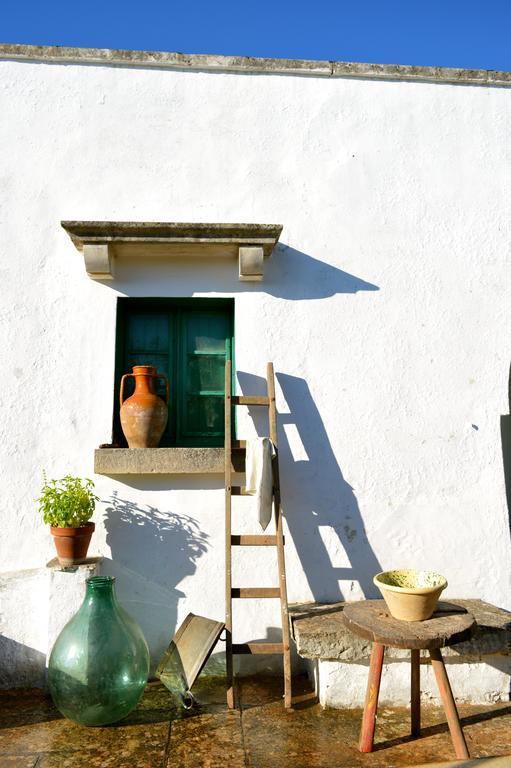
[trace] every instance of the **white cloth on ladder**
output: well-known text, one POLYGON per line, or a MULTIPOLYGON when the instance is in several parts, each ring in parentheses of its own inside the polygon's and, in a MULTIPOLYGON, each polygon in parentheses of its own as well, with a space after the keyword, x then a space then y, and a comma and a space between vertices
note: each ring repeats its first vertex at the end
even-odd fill
POLYGON ((254 504, 256 514, 263 531, 267 527, 272 515, 273 485, 272 459, 276 454, 275 447, 268 437, 261 438, 259 437, 246 440, 246 480, 245 489, 246 493, 255 497, 254 504))

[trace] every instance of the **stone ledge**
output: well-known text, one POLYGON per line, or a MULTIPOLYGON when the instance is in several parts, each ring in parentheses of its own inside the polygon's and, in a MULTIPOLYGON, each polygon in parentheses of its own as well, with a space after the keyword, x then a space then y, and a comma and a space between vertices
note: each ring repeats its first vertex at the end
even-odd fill
POLYGON ((89 562, 70 570, 63 570, 58 567, 41 567, 0 573, 0 600, 2 608, 0 615, 0 688, 45 687, 47 661, 55 640, 63 627, 79 608, 83 600, 86 578, 99 573, 101 558, 90 558, 96 562, 89 562))
POLYGON ((264 260, 270 257, 282 231, 282 225, 262 224, 157 222, 79 221, 62 221, 61 225, 69 235, 76 248, 82 252, 87 273, 92 279, 111 280, 114 276, 114 264, 117 257, 129 255, 139 260, 152 256, 175 259, 216 259, 237 258, 239 266, 239 278, 243 281, 262 281, 264 273, 264 260))
MULTIPOLYGON (((297 604, 289 606, 293 634, 299 655, 304 658, 353 663, 368 662, 371 652, 371 642, 350 632, 342 618, 342 611, 346 603, 339 602, 331 604, 297 604)), ((511 613, 480 600, 450 599, 448 601, 461 605, 474 615, 478 626, 471 640, 442 649, 442 655, 452 661, 477 661, 488 655, 511 655, 511 613)), ((390 648, 385 653, 386 660, 399 660, 409 658, 409 651, 390 648)))
MULTIPOLYGON (((94 456, 94 473, 106 475, 145 474, 151 475, 156 474, 224 474, 224 448, 218 448, 196 447, 197 448, 144 448, 140 449, 114 448, 96 449, 94 456)), ((241 452, 233 451, 232 460, 232 470, 236 472, 243 472, 245 467, 244 456, 241 452)))
POLYGON ((81 48, 58 46, 44 46, 17 44, 0 44, 0 59, 60 63, 85 64, 137 67, 155 67, 189 71, 259 73, 282 75, 292 75, 414 81, 468 85, 511 86, 511 73, 491 70, 421 66, 318 60, 306 60, 196 54, 185 54, 174 52, 81 48))

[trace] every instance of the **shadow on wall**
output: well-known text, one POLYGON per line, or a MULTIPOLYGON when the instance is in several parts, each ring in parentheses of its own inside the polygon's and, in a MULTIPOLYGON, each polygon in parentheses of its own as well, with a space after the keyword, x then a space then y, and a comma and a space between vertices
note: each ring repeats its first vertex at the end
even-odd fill
POLYGON ((38 650, 0 634, 0 689, 44 687, 46 675, 46 655, 38 650))
POLYGON ((253 292, 262 292, 286 300, 309 300, 325 298, 338 294, 352 294, 362 291, 378 291, 379 287, 282 243, 278 243, 272 257, 265 261, 264 282, 240 282, 234 260, 198 260, 193 262, 172 260, 153 262, 158 274, 147 268, 147 258, 142 261, 131 257, 124 257, 118 260, 115 279, 102 284, 128 296, 176 296, 176 286, 190 284, 190 266, 195 265, 193 277, 193 293, 209 292, 215 290, 230 294, 253 292))
POLYGON ((501 415, 500 419, 503 462, 505 484, 508 512, 510 532, 511 534, 511 368, 510 366, 508 385, 509 415, 501 415))
POLYGON ((326 298, 338 294, 352 294, 362 291, 378 291, 379 287, 282 243, 278 243, 272 258, 266 262, 264 281, 261 288, 266 292, 276 297, 289 300, 300 300, 326 298))
POLYGON ((122 498, 115 491, 105 511, 106 540, 111 549, 112 559, 103 560, 101 573, 117 577, 117 595, 127 611, 133 615, 141 625, 149 645, 152 659, 157 661, 169 642, 176 628, 178 600, 185 595, 175 587, 181 580, 195 572, 197 559, 207 550, 207 535, 200 529, 196 520, 189 516, 161 510, 148 504, 143 506, 122 498))
MULTIPOLYGON (((353 583, 357 583, 366 598, 380 597, 372 582, 373 574, 383 570, 366 536, 364 524, 353 489, 344 478, 330 443, 322 419, 304 379, 277 372, 277 377, 290 412, 278 414, 279 461, 284 515, 306 578, 315 600, 321 602, 331 602, 350 598, 353 583), (285 430, 286 425, 294 425, 300 438, 307 458, 295 460, 285 430), (339 557, 346 561, 346 566, 332 565, 332 556, 339 557), (322 531, 330 547, 336 551, 329 551, 322 536, 322 531), (349 582, 343 590, 339 582, 349 582)), ((267 384, 263 378, 238 371, 238 379, 243 393, 265 394, 267 384)), ((268 427, 257 413, 251 413, 259 436, 267 433, 268 427)))

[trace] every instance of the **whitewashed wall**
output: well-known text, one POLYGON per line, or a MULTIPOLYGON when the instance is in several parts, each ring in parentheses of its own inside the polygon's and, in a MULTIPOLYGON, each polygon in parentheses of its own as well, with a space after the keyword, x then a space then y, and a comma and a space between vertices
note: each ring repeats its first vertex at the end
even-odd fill
MULTIPOLYGON (((510 256, 511 90, 504 88, 254 74, 231 74, 2 61, 0 65, 0 311, 1 507, 0 570, 11 571, 40 567, 53 556, 53 543, 35 508, 43 467, 52 478, 69 473, 92 476, 94 448, 111 437, 116 297, 121 296, 235 296, 236 364, 242 390, 257 391, 268 359, 278 371, 283 500, 288 530, 287 563, 290 601, 353 599, 374 594, 370 579, 377 570, 408 565, 436 569, 448 576, 450 597, 477 596, 511 609, 509 520, 505 498, 498 417, 506 412, 511 323, 510 256), (282 223, 285 229, 263 284, 238 283, 235 263, 194 264, 120 261, 113 283, 95 283, 86 276, 82 259, 59 224, 64 219, 282 223)), ((155 659, 187 611, 223 617, 223 478, 94 477, 101 498, 91 552, 105 555, 105 569, 118 575, 119 595, 147 632, 155 659)), ((274 636, 279 613, 242 603, 238 638, 274 636)), ((252 563, 238 562, 239 584, 257 584, 252 563)), ((274 573, 261 561, 262 583, 272 584, 274 573)), ((241 437, 251 434, 252 423, 241 420, 241 437)))

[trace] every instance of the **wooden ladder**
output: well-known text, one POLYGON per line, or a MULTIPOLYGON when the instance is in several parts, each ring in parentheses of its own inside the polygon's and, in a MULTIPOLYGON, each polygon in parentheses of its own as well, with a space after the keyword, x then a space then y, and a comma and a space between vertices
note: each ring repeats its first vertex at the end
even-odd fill
POLYGON ((286 708, 291 707, 291 680, 290 635, 285 568, 284 545, 278 462, 277 435, 277 419, 273 363, 267 364, 267 396, 240 396, 232 395, 231 380, 231 362, 227 360, 225 370, 225 556, 226 616, 225 620, 226 638, 227 705, 232 709, 235 705, 233 661, 233 654, 282 654, 284 670, 284 704, 286 708), (232 441, 232 407, 237 405, 252 406, 264 406, 268 408, 269 424, 269 436, 275 447, 276 455, 273 459, 273 505, 275 524, 275 535, 232 535, 232 496, 246 495, 244 486, 232 486, 232 451, 246 449, 246 441, 232 441), (271 642, 234 644, 232 638, 232 598, 279 598, 281 607, 282 643, 271 642), (276 546, 279 586, 272 588, 244 588, 232 586, 232 546, 244 546, 249 547, 276 546))

